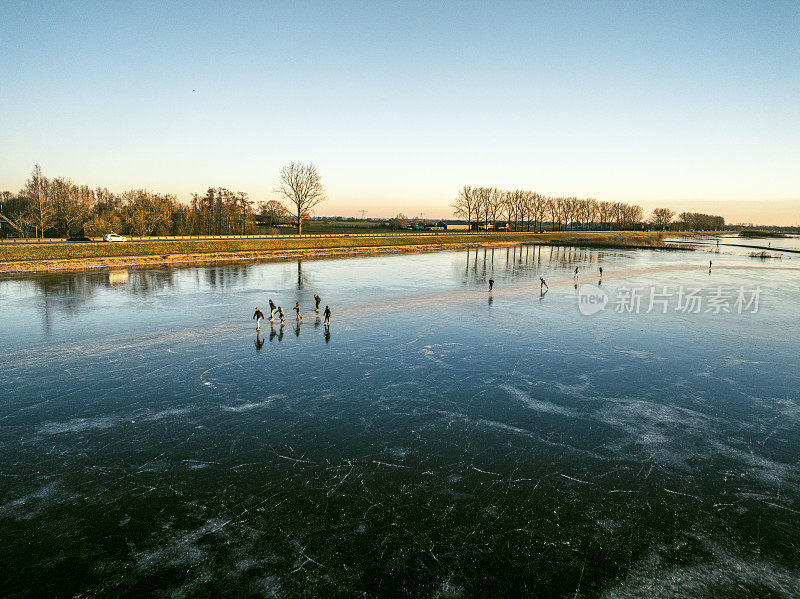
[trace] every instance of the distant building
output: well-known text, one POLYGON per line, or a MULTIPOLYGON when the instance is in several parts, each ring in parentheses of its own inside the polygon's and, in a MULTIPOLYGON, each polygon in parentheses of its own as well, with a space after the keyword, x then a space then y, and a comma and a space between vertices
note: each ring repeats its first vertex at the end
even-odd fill
POLYGON ((465 231, 470 229, 470 225, 468 224, 444 224, 444 229, 449 230, 465 230, 465 231))

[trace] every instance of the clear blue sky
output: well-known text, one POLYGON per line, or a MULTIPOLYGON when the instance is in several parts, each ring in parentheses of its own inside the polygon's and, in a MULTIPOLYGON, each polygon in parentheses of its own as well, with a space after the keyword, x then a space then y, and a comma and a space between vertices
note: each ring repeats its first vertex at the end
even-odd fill
POLYGON ((247 191, 256 200, 271 199, 280 166, 294 160, 317 164, 330 195, 319 214, 351 214, 364 207, 372 217, 398 213, 450 216, 449 204, 462 184, 534 189, 550 195, 572 195, 719 212, 733 221, 800 223, 800 2, 690 2, 415 3, 15 2, 0 3, 0 189, 18 190, 36 162, 48 174, 118 191, 138 186, 177 194, 181 200, 212 185, 247 191))

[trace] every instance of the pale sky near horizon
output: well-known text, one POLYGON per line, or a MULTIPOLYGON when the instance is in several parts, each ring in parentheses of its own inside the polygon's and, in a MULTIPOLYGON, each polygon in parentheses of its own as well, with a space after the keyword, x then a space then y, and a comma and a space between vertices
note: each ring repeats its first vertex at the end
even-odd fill
POLYGON ((462 184, 531 189, 550 195, 576 196, 722 214, 730 222, 800 225, 800 2, 459 2, 287 3, 15 2, 0 3, 0 189, 19 190, 36 162, 47 174, 117 191, 143 187, 187 199, 213 185, 248 192, 255 201, 273 199, 280 167, 291 161, 316 163, 330 196, 317 214, 387 216, 397 214, 451 217, 450 204, 462 184))

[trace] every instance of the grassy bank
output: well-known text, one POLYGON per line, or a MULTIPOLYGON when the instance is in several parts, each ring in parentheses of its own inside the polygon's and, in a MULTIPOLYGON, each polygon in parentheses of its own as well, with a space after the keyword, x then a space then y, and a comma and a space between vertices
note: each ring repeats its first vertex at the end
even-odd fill
POLYGON ((150 256, 181 254, 264 252, 316 249, 349 248, 441 244, 473 242, 517 242, 529 239, 530 235, 513 233, 506 235, 477 235, 369 237, 295 238, 188 240, 139 242, 133 243, 85 243, 42 245, 0 245, 0 262, 11 261, 60 260, 71 259, 87 259, 105 257, 150 256))
MULTIPOLYGON (((131 243, 96 243, 33 245, 0 245, 0 273, 30 272, 122 266, 195 263, 230 260, 256 260, 318 254, 372 253, 398 251, 419 251, 430 249, 534 243, 553 245, 575 245, 596 247, 645 248, 668 248, 662 241, 664 233, 642 232, 565 232, 540 234, 520 233, 477 235, 452 235, 369 237, 237 239, 154 241, 131 243)), ((699 235, 694 233, 685 236, 699 235)))

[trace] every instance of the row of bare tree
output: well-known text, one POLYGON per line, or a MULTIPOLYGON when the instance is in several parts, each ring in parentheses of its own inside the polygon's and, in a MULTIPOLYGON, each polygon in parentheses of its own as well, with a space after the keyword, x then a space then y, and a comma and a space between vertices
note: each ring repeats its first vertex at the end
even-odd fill
POLYGON ((76 184, 65 178, 50 179, 44 176, 40 166, 36 165, 21 191, 16 196, 8 192, 2 192, 3 212, 19 235, 41 237, 45 236, 72 237, 81 235, 100 236, 111 231, 136 236, 167 235, 208 235, 241 234, 253 231, 255 218, 252 203, 244 192, 234 192, 224 188, 210 188, 204 195, 194 194, 189 205, 180 203, 174 195, 156 193, 142 189, 129 190, 116 195, 106 188, 93 188, 76 184))
POLYGON ((674 219, 676 213, 672 210, 667 208, 656 208, 653 211, 650 221, 655 228, 662 230, 672 229, 687 230, 722 230, 725 226, 725 219, 721 216, 690 212, 683 212, 679 214, 677 220, 674 219))
POLYGON ((683 212, 678 215, 676 223, 678 227, 684 230, 722 230, 725 225, 725 220, 722 216, 691 212, 683 212))
MULTIPOLYGON (((17 235, 42 237, 46 236, 69 237, 84 235, 94 237, 113 232, 137 236, 166 235, 216 235, 249 234, 257 232, 257 221, 271 228, 290 220, 290 211, 277 199, 261 203, 255 208, 247 193, 222 188, 210 188, 203 194, 194 194, 188 204, 179 202, 174 195, 154 193, 142 188, 115 194, 105 188, 93 188, 76 184, 65 178, 50 179, 43 174, 40 166, 36 165, 21 191, 16 195, 6 191, 0 195, 1 213, 5 218, 3 222, 14 229, 17 235)), ((325 199, 324 190, 315 166, 292 163, 281 170, 278 191, 293 207, 296 227, 302 231, 302 224, 315 206, 325 199)))
POLYGON ((466 220, 477 228, 496 228, 498 222, 505 222, 510 229, 530 231, 543 231, 546 223, 554 230, 595 229, 632 229, 642 220, 643 212, 641 206, 615 202, 609 202, 573 197, 549 197, 533 191, 521 190, 508 191, 490 187, 476 187, 464 186, 458 193, 458 197, 452 205, 455 215, 466 220))

